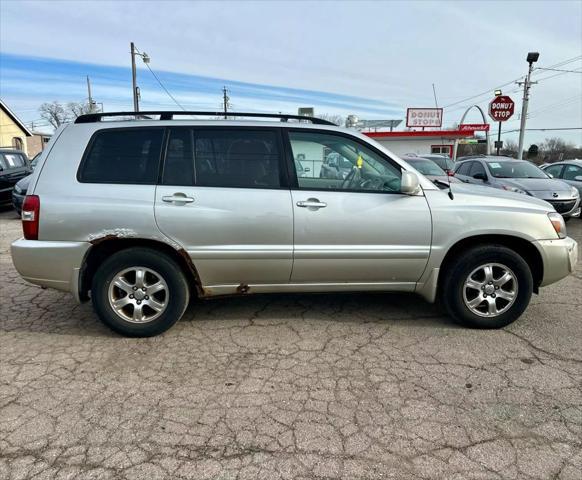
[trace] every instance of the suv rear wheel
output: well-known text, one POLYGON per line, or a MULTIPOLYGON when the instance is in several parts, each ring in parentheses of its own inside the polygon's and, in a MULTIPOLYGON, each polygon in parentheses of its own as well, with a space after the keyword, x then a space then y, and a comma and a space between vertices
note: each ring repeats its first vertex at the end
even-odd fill
POLYGON ((530 268, 521 256, 514 251, 501 245, 492 245, 473 248, 462 253, 446 270, 441 292, 443 303, 450 316, 457 322, 474 328, 500 328, 513 322, 522 314, 529 304, 533 288, 533 280, 530 268))
POLYGON ((96 272, 92 284, 92 301, 96 312, 103 322, 115 331, 123 335, 135 337, 144 337, 156 335, 165 331, 180 319, 188 305, 189 293, 187 282, 179 266, 170 258, 151 249, 137 247, 123 250, 114 254, 105 261, 96 272))

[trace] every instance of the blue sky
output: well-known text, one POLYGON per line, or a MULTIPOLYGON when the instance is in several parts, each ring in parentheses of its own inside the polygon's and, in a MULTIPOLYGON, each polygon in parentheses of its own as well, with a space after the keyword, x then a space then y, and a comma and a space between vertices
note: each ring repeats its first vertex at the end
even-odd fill
MULTIPOLYGON (((1 0, 0 5, 0 95, 23 120, 39 120, 38 107, 44 101, 80 101, 86 97, 85 75, 91 76, 94 98, 109 110, 131 109, 130 40, 151 56, 151 66, 169 90, 185 108, 218 109, 223 85, 228 87, 234 109, 294 113, 299 106, 314 106, 317 113, 356 114, 363 118, 403 118, 407 106, 434 106, 432 83, 436 88, 439 106, 445 106, 444 121, 447 126, 458 122, 465 108, 475 102, 485 108, 495 87, 508 83, 503 89, 521 106, 519 87, 512 83, 526 72, 525 56, 530 49, 540 51, 539 67, 548 67, 566 60, 576 59, 559 68, 582 71, 582 1, 463 2, 433 1, 349 2, 291 2, 91 1, 27 1, 1 0)), ((582 74, 538 70, 533 77, 540 82, 532 88, 528 128, 582 126, 582 74)), ((177 108, 142 63, 138 66, 143 108, 177 108)), ((556 134, 551 132, 530 132, 525 139, 527 144, 556 134)), ((582 130, 562 134, 567 139, 582 145, 582 130)), ((503 126, 507 131, 519 127, 518 114, 503 126)), ((475 113, 470 113, 467 122, 480 121, 475 113)))

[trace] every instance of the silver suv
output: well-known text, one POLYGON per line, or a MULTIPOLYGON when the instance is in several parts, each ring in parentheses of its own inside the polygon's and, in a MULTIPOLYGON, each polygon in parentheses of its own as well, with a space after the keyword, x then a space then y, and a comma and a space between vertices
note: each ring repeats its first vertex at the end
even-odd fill
MULTIPOLYGON (((152 336, 167 330, 183 315, 191 296, 242 295, 267 292, 414 291, 431 303, 439 297, 452 319, 473 327, 496 328, 509 324, 524 312, 533 292, 570 274, 577 260, 577 242, 567 237, 564 221, 547 202, 515 193, 458 183, 442 191, 405 162, 368 137, 315 118, 273 115, 278 121, 248 120, 229 121, 176 119, 178 112, 142 112, 137 119, 130 113, 84 115, 58 131, 38 162, 21 212, 25 238, 12 243, 12 257, 18 272, 29 282, 70 292, 80 301, 91 300, 99 317, 114 330, 128 336, 152 336), (353 164, 345 178, 320 177, 320 166, 332 151, 353 164), (303 158, 315 167, 298 175, 294 158, 303 158)), ((261 114, 233 114, 240 118, 266 116, 261 114)))

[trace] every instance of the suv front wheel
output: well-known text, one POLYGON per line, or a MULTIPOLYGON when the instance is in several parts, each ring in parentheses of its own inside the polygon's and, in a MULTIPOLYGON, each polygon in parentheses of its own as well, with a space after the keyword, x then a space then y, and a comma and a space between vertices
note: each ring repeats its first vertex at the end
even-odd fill
POLYGON ((475 247, 464 252, 443 272, 444 278, 441 291, 442 302, 450 316, 457 322, 474 328, 500 328, 513 322, 524 312, 528 305, 533 291, 533 280, 530 268, 523 258, 514 251, 501 245, 475 247))
POLYGON ((189 294, 187 282, 179 266, 168 256, 147 248, 135 247, 115 253, 104 262, 97 271, 92 282, 92 300, 95 310, 102 321, 115 331, 125 336, 138 337, 154 336, 167 330, 181 318, 188 304, 189 294))

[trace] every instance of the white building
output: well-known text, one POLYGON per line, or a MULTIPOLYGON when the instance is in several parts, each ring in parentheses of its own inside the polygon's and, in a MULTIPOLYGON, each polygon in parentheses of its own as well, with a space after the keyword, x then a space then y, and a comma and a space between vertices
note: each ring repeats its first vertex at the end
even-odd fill
POLYGON ((477 131, 465 127, 461 130, 432 130, 400 131, 362 132, 366 135, 374 139, 393 152, 398 155, 404 155, 409 153, 413 153, 419 155, 433 153, 439 153, 446 154, 452 157, 455 140, 464 141, 462 140, 476 139, 475 132, 477 131))

